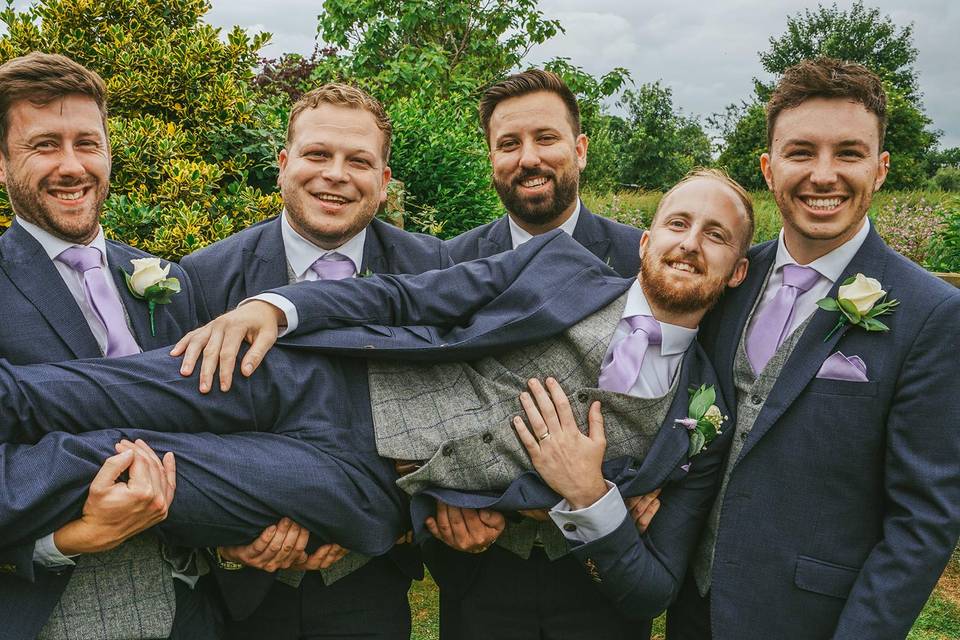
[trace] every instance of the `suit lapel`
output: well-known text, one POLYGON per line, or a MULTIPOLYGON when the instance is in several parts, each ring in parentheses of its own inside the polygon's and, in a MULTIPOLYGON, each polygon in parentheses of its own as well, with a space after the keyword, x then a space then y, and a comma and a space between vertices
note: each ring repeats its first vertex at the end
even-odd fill
POLYGON ((580 214, 572 235, 574 239, 600 259, 605 261, 609 254, 611 239, 605 235, 595 215, 591 213, 581 201, 581 207, 580 214))
POLYGON ((30 301, 72 352, 75 359, 102 356, 95 338, 83 318, 82 312, 53 263, 36 239, 15 223, 2 236, 2 256, 3 267, 12 282, 24 297, 30 301))
POLYGON ((478 249, 480 257, 485 257, 497 254, 512 249, 512 240, 509 225, 508 216, 504 215, 491 226, 488 234, 484 237, 478 238, 478 249))
POLYGON ((363 258, 357 274, 359 278, 367 272, 388 274, 395 272, 390 267, 388 257, 394 250, 392 245, 385 246, 384 241, 379 232, 379 225, 384 224, 375 219, 367 226, 367 232, 364 239, 363 258))
MULTIPOLYGON (((824 342, 824 338, 831 330, 838 320, 838 313, 817 309, 786 363, 763 407, 743 448, 738 459, 742 459, 756 443, 790 407, 817 372, 825 359, 834 351, 838 342, 851 327, 847 323, 824 342)), ((887 258, 884 244, 872 228, 866 240, 827 295, 835 298, 842 282, 858 272, 883 282, 887 258)))
POLYGON ((281 231, 281 219, 278 217, 266 226, 258 238, 256 243, 249 247, 244 247, 243 254, 244 283, 245 285, 244 298, 253 295, 275 288, 289 284, 288 266, 281 231))

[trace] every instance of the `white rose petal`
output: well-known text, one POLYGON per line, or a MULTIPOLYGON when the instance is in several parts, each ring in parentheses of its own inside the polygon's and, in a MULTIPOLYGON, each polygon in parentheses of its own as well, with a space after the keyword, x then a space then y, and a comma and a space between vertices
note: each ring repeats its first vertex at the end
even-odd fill
POLYGON ((146 289, 166 279, 170 269, 170 263, 161 268, 159 258, 132 259, 131 261, 134 267, 134 271, 130 277, 130 284, 132 289, 140 296, 144 295, 146 289))
POLYGON ((887 293, 881 287, 880 282, 873 278, 866 277, 861 273, 856 274, 854 282, 840 287, 838 293, 838 299, 845 299, 854 304, 859 313, 863 315, 870 311, 876 302, 883 297, 887 293))

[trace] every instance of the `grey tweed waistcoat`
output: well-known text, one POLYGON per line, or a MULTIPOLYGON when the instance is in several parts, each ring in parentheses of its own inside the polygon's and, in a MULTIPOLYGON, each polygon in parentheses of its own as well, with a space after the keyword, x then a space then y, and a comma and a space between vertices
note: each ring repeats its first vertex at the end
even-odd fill
POLYGON ((176 606, 171 566, 164 560, 159 542, 152 534, 142 534, 107 552, 80 555, 67 586, 37 640, 130 640, 168 638, 171 632, 176 606))
MULTIPOLYGON (((398 485, 411 494, 430 486, 466 490, 503 490, 519 475, 533 467, 511 424, 511 417, 522 413, 519 398, 529 378, 555 377, 565 390, 578 425, 585 433, 588 408, 595 399, 601 401, 607 441, 606 459, 628 455, 641 460, 646 454, 666 417, 677 385, 664 396, 652 400, 596 389, 600 366, 626 304, 626 294, 552 339, 472 362, 432 365, 374 362, 369 365, 371 406, 379 455, 404 460, 426 460, 422 467, 398 480, 398 485)), ((538 538, 552 559, 567 552, 568 546, 552 522, 542 523, 528 521, 507 528, 496 543, 526 558, 538 538)))
MULTIPOLYGON (((783 342, 759 374, 754 373, 745 351, 746 329, 742 332, 734 363, 734 380, 737 398, 737 420, 733 439, 719 490, 693 560, 694 576, 700 593, 705 596, 709 588, 722 505, 728 483, 737 459, 769 394, 773 388, 782 370, 811 319, 812 313, 783 342)), ((762 296, 758 296, 746 325, 748 328, 762 296)))

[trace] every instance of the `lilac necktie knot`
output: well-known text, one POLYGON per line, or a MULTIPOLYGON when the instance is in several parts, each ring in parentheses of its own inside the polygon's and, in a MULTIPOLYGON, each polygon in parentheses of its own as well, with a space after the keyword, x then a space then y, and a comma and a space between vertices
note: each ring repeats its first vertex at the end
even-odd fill
POLYGON ((322 280, 338 280, 352 277, 355 273, 354 263, 347 257, 335 252, 330 252, 319 258, 311 265, 310 269, 322 280))
POLYGON ((662 343, 662 334, 659 322, 650 315, 636 315, 623 318, 632 331, 624 337, 613 347, 610 361, 602 368, 599 378, 599 388, 622 393, 628 393, 639 377, 645 355, 650 345, 658 345, 662 343))
POLYGON ((749 362, 755 373, 759 374, 790 333, 797 299, 802 294, 814 286, 821 276, 816 270, 811 267, 789 264, 782 267, 783 284, 768 305, 754 316, 753 320, 746 339, 745 347, 749 362))
POLYGON ((127 324, 122 304, 115 290, 108 285, 107 276, 102 268, 102 253, 98 248, 87 246, 73 246, 60 253, 56 259, 80 274, 83 280, 83 287, 87 303, 106 330, 107 342, 105 354, 108 358, 139 353, 140 349, 127 324))

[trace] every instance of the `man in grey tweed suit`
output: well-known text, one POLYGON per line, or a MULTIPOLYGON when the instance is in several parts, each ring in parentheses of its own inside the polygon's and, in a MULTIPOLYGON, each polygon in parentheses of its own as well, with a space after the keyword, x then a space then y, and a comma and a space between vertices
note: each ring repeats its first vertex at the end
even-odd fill
MULTIPOLYGON (((399 484, 414 495, 414 526, 438 498, 449 505, 510 511, 555 505, 558 497, 529 475, 527 452, 515 438, 510 418, 518 412, 517 396, 529 378, 553 375, 570 393, 569 405, 581 426, 592 401, 600 400, 607 429, 607 478, 618 478, 624 495, 635 495, 666 485, 664 501, 645 542, 641 542, 617 489, 604 487, 595 520, 614 523, 608 528, 576 524, 578 517, 591 522, 591 514, 550 513, 561 525, 529 521, 508 528, 497 544, 476 558, 461 553, 467 563, 434 573, 439 585, 458 606, 453 622, 442 622, 445 637, 530 637, 562 631, 570 637, 633 637, 638 633, 637 620, 650 617, 665 606, 674 592, 711 496, 722 442, 685 471, 687 435, 671 427, 675 419, 686 417, 688 383, 710 381, 709 366, 691 343, 699 319, 725 285, 737 285, 747 271, 742 257, 751 236, 749 200, 720 174, 702 172, 683 182, 663 199, 652 229, 642 242, 644 268, 628 293, 622 289, 616 299, 550 340, 465 363, 424 365, 370 362, 370 398, 379 454, 410 462, 399 484), (645 309, 663 317, 661 349, 644 358, 637 383, 618 392, 597 388, 598 373, 627 329, 612 329, 645 309), (616 468, 612 461, 648 454, 637 477, 624 481, 635 469, 616 468), (608 574, 612 584, 631 581, 629 589, 606 589, 608 574), (632 559, 624 574, 621 551, 632 559)), ((322 341, 323 330, 355 319, 379 317, 375 304, 365 304, 362 296, 345 304, 329 291, 277 289, 295 308, 298 321, 291 334, 322 341)), ((265 313, 266 323, 275 322, 272 310, 252 303, 233 315, 246 334, 246 318, 265 313)), ((197 333, 236 332, 229 315, 197 333)), ((244 364, 256 364, 264 347, 255 342, 244 364)), ((400 324, 425 319, 400 316, 389 319, 400 324)))
MULTIPOLYGON (((130 260, 150 257, 139 250, 104 238, 99 220, 111 173, 103 80, 95 74, 62 55, 33 54, 8 61, 0 69, 0 176, 17 219, 0 239, 0 298, 4 309, 0 332, 0 357, 22 364, 128 354, 166 344, 196 324, 189 282, 174 264, 169 275, 180 279, 183 292, 155 311, 156 334, 151 332, 146 306, 130 294, 118 270, 130 271, 130 260), (93 255, 95 267, 85 263, 81 274, 70 254, 93 255)), ((38 532, 33 539, 0 549, 0 614, 3 638, 176 638, 208 637, 193 614, 206 611, 203 597, 175 577, 169 553, 151 533, 139 534, 163 518, 173 494, 171 455, 163 464, 148 448, 140 447, 108 459, 93 482, 80 519, 38 532), (129 472, 129 482, 113 484, 123 472, 129 472)), ((46 462, 23 475, 23 483, 49 472, 46 462)))

